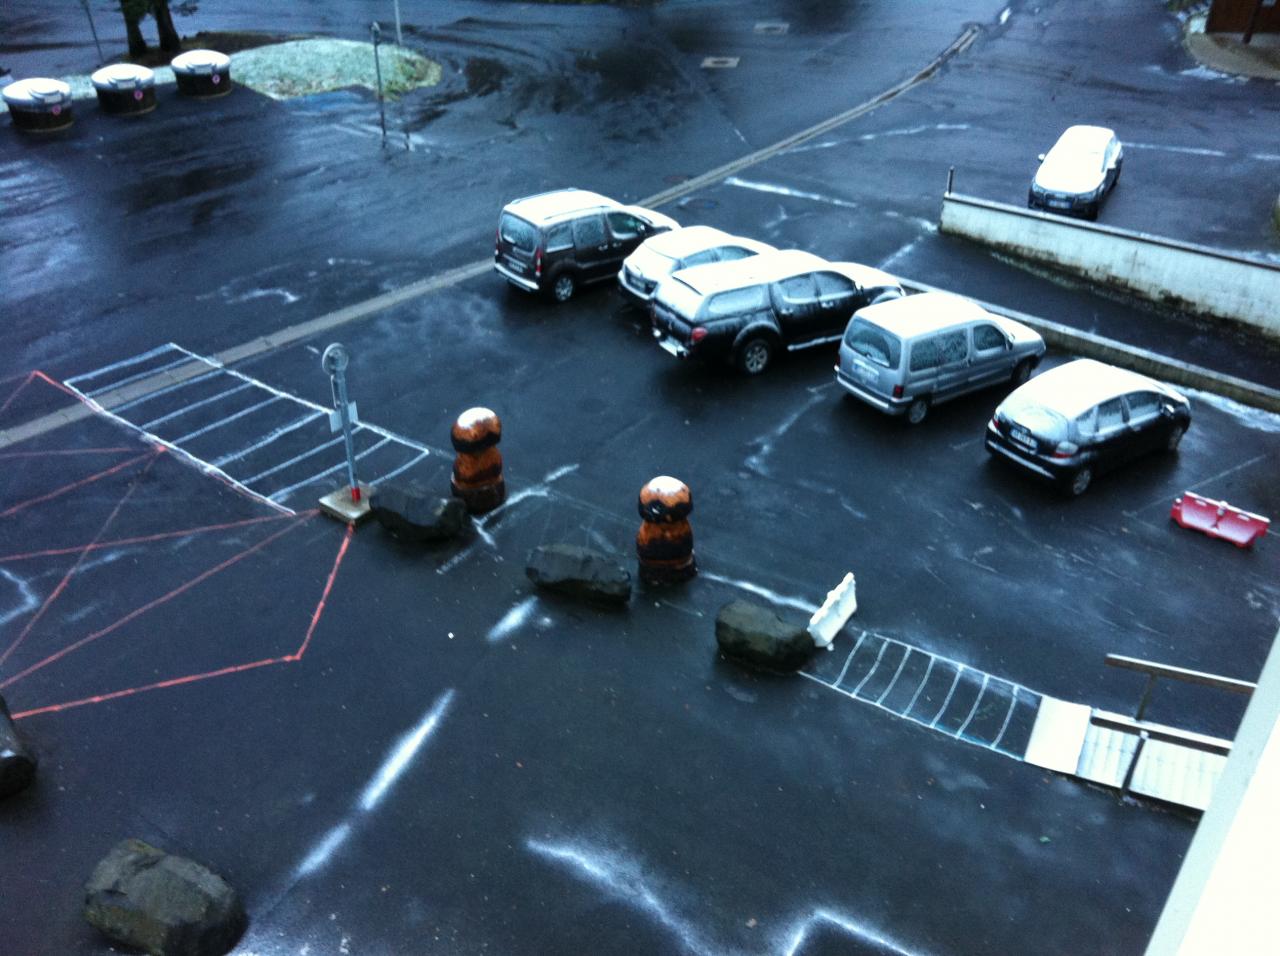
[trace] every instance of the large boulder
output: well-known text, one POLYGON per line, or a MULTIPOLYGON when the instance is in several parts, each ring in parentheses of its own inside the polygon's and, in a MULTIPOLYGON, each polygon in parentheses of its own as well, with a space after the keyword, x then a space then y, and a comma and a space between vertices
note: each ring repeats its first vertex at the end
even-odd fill
POLYGON ((631 592, 631 574, 621 563, 607 555, 582 547, 565 544, 554 544, 535 548, 529 555, 526 568, 527 575, 537 586, 571 596, 605 604, 621 605, 628 602, 631 592))
POLYGON ((377 486, 369 498, 370 508, 379 523, 399 539, 414 542, 427 543, 447 541, 459 536, 470 522, 465 504, 457 498, 446 498, 432 493, 420 484, 412 483, 377 486))
POLYGON ((716 638, 721 651, 728 657, 756 667, 774 671, 794 671, 804 664, 815 649, 814 641, 803 624, 793 624, 783 620, 772 609, 741 600, 737 600, 722 607, 716 618, 716 638))
POLYGON ((16 793, 27 787, 34 778, 38 759, 26 748, 17 733, 4 698, 0 695, 0 799, 16 793))
POLYGON ((223 879, 196 862, 168 854, 140 840, 130 839, 119 842, 95 869, 86 887, 84 916, 95 927, 119 943, 141 949, 155 956, 222 956, 233 948, 246 927, 247 917, 237 894, 223 879))

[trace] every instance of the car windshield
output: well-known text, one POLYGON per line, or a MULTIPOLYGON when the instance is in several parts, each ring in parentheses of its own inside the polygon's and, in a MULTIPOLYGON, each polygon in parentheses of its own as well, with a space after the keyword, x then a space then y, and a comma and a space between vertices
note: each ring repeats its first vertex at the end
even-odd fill
POLYGON ((1066 441, 1068 434, 1068 419, 1060 413, 1034 400, 1021 397, 1014 393, 999 408, 999 413, 1015 424, 1021 426, 1039 437, 1056 442, 1066 441))
POLYGON ((691 319, 695 317, 704 299, 703 295, 676 277, 661 283, 658 289, 657 298, 659 302, 678 314, 691 319))
POLYGON ((847 329, 844 340, 845 344, 856 353, 884 367, 897 368, 901 358, 901 342, 898 337, 864 319, 855 317, 847 329))
POLYGON ((499 234, 501 238, 519 249, 532 252, 536 247, 538 234, 537 230, 532 224, 510 213, 504 213, 500 219, 499 234))
POLYGON ((628 264, 637 271, 649 277, 657 277, 668 274, 673 270, 675 260, 652 249, 642 244, 637 250, 628 257, 628 264))

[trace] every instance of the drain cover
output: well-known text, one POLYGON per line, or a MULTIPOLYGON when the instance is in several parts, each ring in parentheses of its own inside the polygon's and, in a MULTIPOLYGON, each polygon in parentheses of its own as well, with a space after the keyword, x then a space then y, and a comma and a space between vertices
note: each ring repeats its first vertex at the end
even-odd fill
POLYGON ((783 35, 788 33, 789 29, 789 23, 777 21, 757 22, 754 27, 755 34, 770 35, 783 35))
POLYGON ((701 67, 705 69, 721 69, 734 68, 738 66, 739 61, 739 57, 715 56, 703 58, 701 67))

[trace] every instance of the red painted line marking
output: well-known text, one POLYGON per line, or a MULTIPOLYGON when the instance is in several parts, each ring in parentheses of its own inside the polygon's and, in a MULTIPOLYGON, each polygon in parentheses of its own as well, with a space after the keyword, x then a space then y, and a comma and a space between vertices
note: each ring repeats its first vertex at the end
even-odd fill
POLYGON ((85 454, 102 454, 132 452, 137 450, 137 446, 112 447, 37 451, 7 452, 0 453, 0 459, 33 458, 55 456, 65 456, 85 454))
POLYGON ((28 373, 25 378, 9 396, 0 407, 0 414, 3 414, 17 397, 30 383, 36 377, 37 372, 33 371, 28 373))
POLYGON ((142 477, 147 473, 158 458, 158 452, 154 452, 145 466, 133 480, 98 531, 93 540, 81 549, 74 563, 66 572, 58 584, 45 600, 34 616, 29 620, 17 637, 0 656, 0 666, 4 663, 25 639, 40 619, 61 594, 77 571, 96 542, 102 537, 118 515, 121 509, 137 488, 142 477))
POLYGON ((341 544, 319 601, 316 607, 303 641, 298 650, 286 659, 295 662, 301 660, 307 649, 324 611, 326 603, 340 567, 346 554, 355 529, 353 525, 349 524, 341 544))
POLYGON ((98 481, 150 457, 154 460, 156 453, 153 449, 143 454, 119 463, 109 468, 67 485, 61 487, 53 491, 17 504, 0 513, 0 518, 8 517, 33 505, 45 502, 89 484, 98 481))
POLYGON ((272 514, 263 516, 218 524, 209 525, 134 537, 92 542, 89 544, 4 555, 0 555, 0 564, 42 557, 49 557, 72 553, 85 549, 91 551, 136 544, 149 543, 167 539, 188 536, 215 531, 227 530, 265 522, 275 522, 291 519, 296 516, 281 514, 272 514))
POLYGON ((51 664, 86 645, 114 631, 145 613, 179 596, 210 577, 230 567, 301 525, 310 515, 305 515, 290 523, 288 527, 276 532, 165 594, 130 612, 106 627, 94 632, 1 682, 0 689, 7 687, 21 679, 51 664))
POLYGON ((44 706, 12 714, 12 720, 19 720, 40 714, 58 712, 77 707, 104 702, 154 690, 174 687, 290 661, 290 657, 278 657, 222 668, 217 670, 170 679, 150 684, 116 691, 62 703, 44 706))

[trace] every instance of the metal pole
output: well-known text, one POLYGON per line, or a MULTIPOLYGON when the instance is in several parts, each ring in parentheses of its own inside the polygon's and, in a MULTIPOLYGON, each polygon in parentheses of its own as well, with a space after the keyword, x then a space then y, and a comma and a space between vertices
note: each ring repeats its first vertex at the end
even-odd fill
POLYGON ((374 50, 375 68, 377 83, 377 95, 379 108, 382 139, 382 144, 385 148, 386 140, 386 132, 385 113, 383 101, 382 84, 378 48, 381 31, 380 26, 375 20, 371 25, 371 33, 374 50))
POLYGON ((1145 711, 1157 679, 1157 675, 1153 673, 1149 675, 1146 685, 1139 704, 1135 714, 1135 720, 1141 721, 1145 715, 1145 711))
POLYGON ((82 5, 88 19, 95 46, 97 48, 99 65, 103 62, 104 58, 92 16, 88 0, 81 0, 82 5))
POLYGON ((1138 738, 1133 756, 1128 768, 1121 787, 1121 796, 1126 798, 1129 794, 1136 768, 1143 752, 1144 747, 1148 739, 1148 733, 1145 731, 1141 731, 1138 738))
POLYGON ((1263 0, 1256 0, 1255 4, 1242 37, 1242 44, 1247 45, 1251 42, 1263 4, 1263 0))
POLYGON ((349 363, 349 354, 344 346, 338 343, 334 343, 326 348, 322 356, 322 366, 329 375, 335 392, 334 399, 342 428, 346 458, 348 481, 352 501, 358 503, 361 499, 361 493, 355 473, 355 462, 349 404, 345 376, 345 371, 349 363))
POLYGON ((403 46, 399 0, 393 0, 394 6, 395 25, 396 29, 397 45, 403 46))
POLYGON ((947 194, 951 194, 953 191, 955 168, 955 166, 949 167, 946 190, 947 194))

